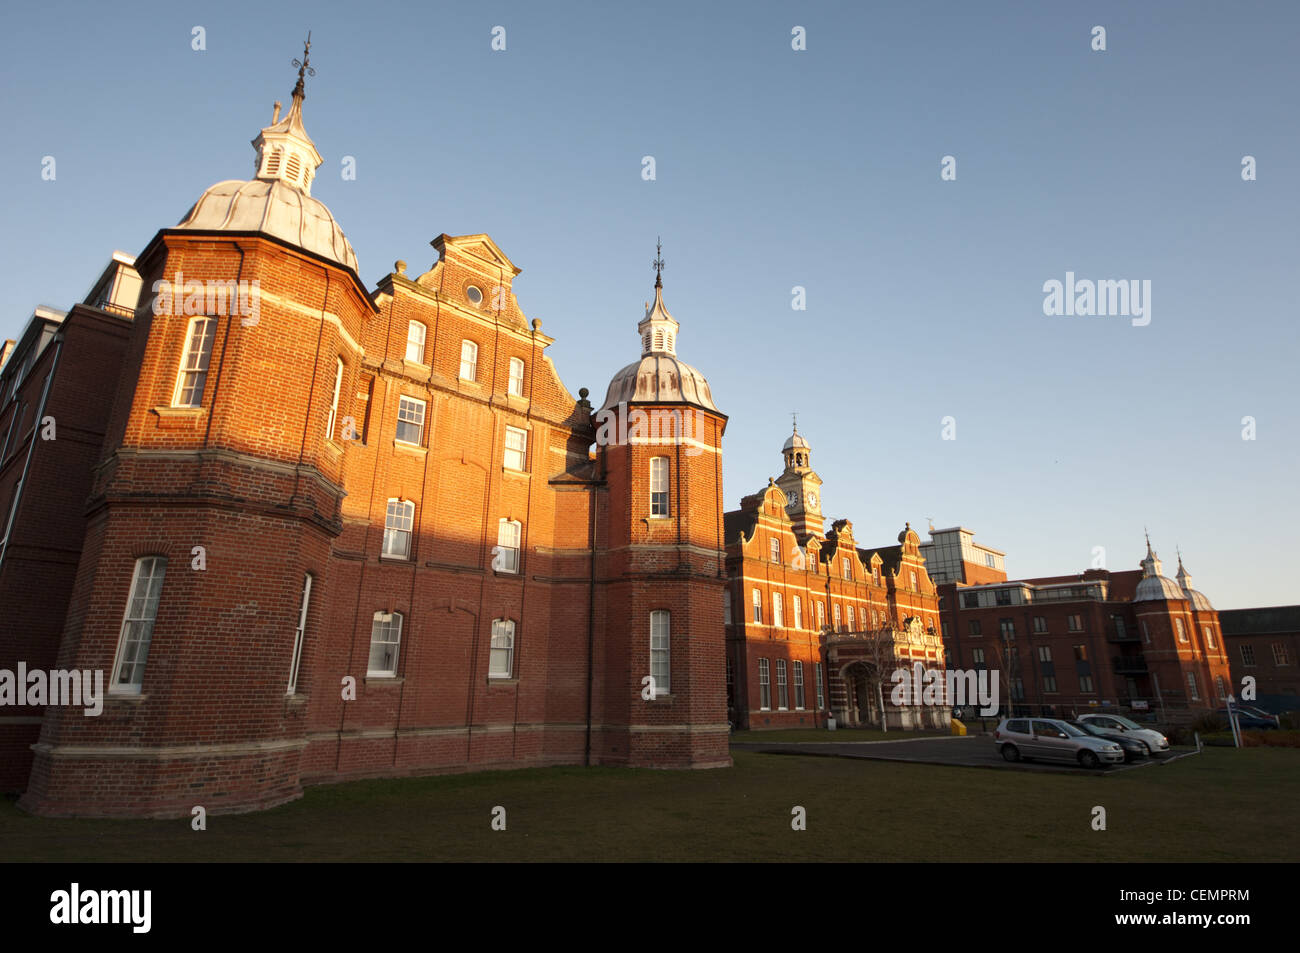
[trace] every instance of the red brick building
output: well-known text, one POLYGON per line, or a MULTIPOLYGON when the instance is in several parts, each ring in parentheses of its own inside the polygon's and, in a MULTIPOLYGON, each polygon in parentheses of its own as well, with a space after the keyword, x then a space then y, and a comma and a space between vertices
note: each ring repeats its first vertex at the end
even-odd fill
POLYGON ((1059 717, 1105 707, 1122 713, 1160 711, 1166 720, 1182 720, 1222 704, 1230 683, 1227 651, 1217 612, 1203 594, 1195 590, 1180 558, 1177 582, 1162 575, 1161 563, 1148 543, 1141 570, 1112 572, 1095 568, 1076 575, 988 581, 968 585, 958 578, 942 584, 942 633, 952 667, 998 670, 1005 712, 1059 717))
POLYGON ((943 668, 937 592, 928 575, 916 532, 906 525, 894 547, 858 548, 849 519, 834 520, 830 531, 823 531, 821 479, 811 467, 811 445, 796 429, 782 449, 785 470, 762 491, 742 498, 740 509, 725 514, 728 587, 724 603, 727 637, 727 691, 729 719, 740 728, 822 727, 831 716, 842 726, 880 724, 882 703, 888 725, 898 728, 947 725, 948 711, 890 705, 891 672, 920 662, 927 669, 943 668))
POLYGON ((412 279, 401 262, 371 290, 362 283, 351 244, 310 188, 321 158, 302 124, 302 72, 288 113, 258 134, 256 177, 214 184, 175 228, 161 229, 133 263, 144 290, 127 320, 85 305, 30 332, 51 339, 26 371, 26 335, 0 382, 18 377, 18 446, 30 445, 40 380, 48 376, 59 441, 37 449, 25 478, 12 457, 0 471, 0 495, 25 481, 0 579, 7 611, 18 594, 46 587, 39 627, 6 617, 0 667, 102 671, 109 686, 101 715, 53 703, 38 710, 0 711, 0 744, 22 807, 40 814, 167 816, 262 809, 298 797, 306 782, 558 763, 710 768, 729 764, 724 689, 721 439, 726 423, 702 375, 676 357, 677 324, 663 305, 661 281, 638 329, 642 358, 615 375, 600 411, 565 388, 545 352, 554 341, 521 311, 511 285, 519 270, 487 235, 436 238, 437 262, 412 279), (42 551, 32 532, 57 517, 57 534, 42 551))
POLYGON ((1256 701, 1246 704, 1257 704, 1273 712, 1300 710, 1300 605, 1261 608, 1221 610, 1219 616, 1229 653, 1234 693, 1241 699, 1241 687, 1248 676, 1255 679, 1256 701))

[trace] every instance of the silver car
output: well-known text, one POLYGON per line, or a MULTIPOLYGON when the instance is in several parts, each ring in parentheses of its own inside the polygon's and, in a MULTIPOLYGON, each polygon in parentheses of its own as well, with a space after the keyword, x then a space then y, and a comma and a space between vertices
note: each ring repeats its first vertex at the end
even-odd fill
POLYGON ((1121 746, 1115 742, 1093 736, 1061 720, 1055 719, 1026 717, 1002 719, 994 733, 995 743, 1004 759, 1011 762, 1036 759, 1069 761, 1091 769, 1106 764, 1120 764, 1124 762, 1124 754, 1121 746))
POLYGON ((1169 741, 1161 732, 1147 728, 1123 716, 1112 714, 1085 714, 1078 717, 1078 721, 1085 722, 1110 731, 1121 732, 1143 743, 1147 748, 1150 756, 1170 753, 1169 741))

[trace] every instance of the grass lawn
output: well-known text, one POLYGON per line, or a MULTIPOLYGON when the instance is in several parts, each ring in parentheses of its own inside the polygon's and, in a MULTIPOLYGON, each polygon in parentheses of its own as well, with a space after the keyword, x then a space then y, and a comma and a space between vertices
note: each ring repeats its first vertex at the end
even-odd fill
POLYGON ((1261 748, 1240 750, 1213 749, 1163 765, 1109 775, 1071 775, 734 752, 734 768, 698 771, 553 768, 315 786, 300 801, 260 814, 209 817, 206 832, 191 832, 188 819, 165 821, 51 820, 24 815, 10 799, 0 800, 0 860, 115 861, 785 861, 1294 861, 1300 854, 1300 750, 1261 748), (489 822, 494 805, 507 807, 508 831, 493 832, 489 822), (793 805, 807 808, 807 831, 790 830, 793 805), (1092 806, 1107 808, 1108 830, 1090 829, 1092 806))

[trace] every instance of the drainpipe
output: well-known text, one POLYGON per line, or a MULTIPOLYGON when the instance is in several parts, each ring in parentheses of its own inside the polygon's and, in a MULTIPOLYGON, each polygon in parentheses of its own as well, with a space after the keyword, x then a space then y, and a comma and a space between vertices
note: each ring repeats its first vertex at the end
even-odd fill
POLYGON ((598 501, 597 486, 594 484, 589 487, 590 497, 589 540, 589 589, 587 635, 586 725, 584 757, 584 767, 591 767, 591 745, 592 721, 594 665, 594 595, 596 576, 596 525, 598 501))
POLYGON ((41 400, 34 419, 32 434, 24 464, 6 526, 4 541, 0 546, 0 568, 2 568, 8 545, 23 493, 25 489, 39 431, 60 358, 63 341, 61 333, 54 342, 55 350, 50 369, 47 375, 42 393, 41 400))

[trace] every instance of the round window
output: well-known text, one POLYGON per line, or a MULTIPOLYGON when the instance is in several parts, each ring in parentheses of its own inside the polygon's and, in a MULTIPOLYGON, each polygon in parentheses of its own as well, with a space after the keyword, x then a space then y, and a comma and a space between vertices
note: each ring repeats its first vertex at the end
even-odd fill
POLYGON ((483 299, 483 295, 480 289, 475 286, 471 285, 466 288, 466 295, 469 301, 475 306, 481 305, 483 299))

